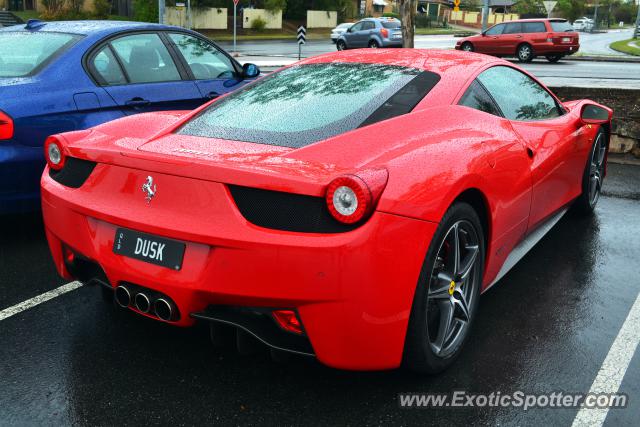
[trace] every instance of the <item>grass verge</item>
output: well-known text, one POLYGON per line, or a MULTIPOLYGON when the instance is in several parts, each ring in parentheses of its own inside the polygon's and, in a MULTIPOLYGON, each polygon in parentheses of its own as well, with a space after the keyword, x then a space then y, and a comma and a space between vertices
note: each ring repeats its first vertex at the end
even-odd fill
POLYGON ((621 40, 610 44, 610 48, 617 51, 628 54, 636 56, 640 56, 640 39, 629 39, 627 40, 621 40))

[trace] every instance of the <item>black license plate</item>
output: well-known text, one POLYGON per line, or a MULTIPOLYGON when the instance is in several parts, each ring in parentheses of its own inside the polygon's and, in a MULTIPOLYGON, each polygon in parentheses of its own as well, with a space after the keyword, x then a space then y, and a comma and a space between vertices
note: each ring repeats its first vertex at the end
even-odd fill
POLYGON ((131 230, 122 228, 117 228, 112 252, 128 257, 176 270, 180 270, 182 265, 186 244, 181 242, 131 230))

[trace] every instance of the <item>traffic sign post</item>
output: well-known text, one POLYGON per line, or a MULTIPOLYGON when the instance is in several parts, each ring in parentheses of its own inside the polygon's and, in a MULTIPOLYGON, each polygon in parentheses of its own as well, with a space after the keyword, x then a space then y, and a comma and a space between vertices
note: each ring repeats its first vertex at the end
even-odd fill
POLYGON ((301 58, 301 46, 306 43, 306 30, 304 26, 300 26, 297 31, 297 40, 299 48, 299 52, 298 59, 299 61, 301 58))
POLYGON ((233 53, 235 57, 237 55, 236 44, 237 24, 236 20, 237 18, 237 5, 239 1, 240 0, 233 0, 234 6, 233 28, 233 53))
POLYGON ((547 18, 549 18, 552 11, 557 3, 557 1, 543 1, 543 4, 547 12, 547 18))

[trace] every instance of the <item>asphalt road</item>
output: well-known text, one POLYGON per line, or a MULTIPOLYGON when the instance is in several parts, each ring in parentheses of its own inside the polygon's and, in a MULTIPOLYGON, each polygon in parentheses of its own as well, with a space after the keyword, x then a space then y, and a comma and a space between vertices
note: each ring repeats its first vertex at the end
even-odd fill
MULTIPOLYGON (((519 64, 539 78, 546 84, 552 86, 568 86, 640 89, 640 62, 583 61, 565 60, 552 65, 544 57, 527 64, 519 64)), ((239 61, 244 62, 254 62, 266 71, 272 71, 281 66, 291 64, 297 60, 298 46, 295 41, 251 41, 238 43, 239 61)), ((596 34, 581 33, 582 44, 581 51, 588 54, 612 54, 608 46, 612 41, 631 37, 631 30, 613 30, 608 33, 596 34)), ((416 36, 416 47, 426 49, 448 49, 454 47, 456 38, 449 36, 416 36)), ((335 46, 328 40, 310 40, 302 48, 303 58, 335 51, 335 46)), ((229 51, 233 51, 233 44, 227 42, 219 44, 229 51)))
MULTIPOLYGON (((581 51, 586 54, 626 56, 619 52, 609 49, 609 44, 615 41, 631 38, 633 33, 632 29, 614 30, 604 33, 591 34, 587 33, 580 33, 581 51)), ((298 47, 295 41, 273 40, 269 41, 241 41, 237 43, 237 51, 241 54, 297 57, 298 47)), ((451 35, 416 35, 414 41, 416 48, 431 49, 453 49, 458 39, 451 35)), ((323 53, 335 51, 335 46, 328 38, 324 40, 310 40, 302 47, 304 56, 313 56, 323 53)), ((223 47, 229 51, 233 50, 233 42, 218 42, 223 47)))
MULTIPOLYGON (((266 353, 240 357, 232 350, 213 350, 204 327, 184 330, 153 322, 103 303, 97 287, 83 287, 3 319, 6 309, 64 284, 54 272, 38 215, 3 218, 0 222, 0 420, 0 425, 276 425, 306 424, 321 425, 377 424, 432 425, 488 424, 495 425, 571 425, 578 409, 533 409, 526 411, 516 408, 400 409, 397 402, 399 392, 447 392, 453 390, 480 392, 588 392, 640 289, 638 265, 640 250, 640 167, 612 165, 595 215, 585 219, 568 214, 499 284, 482 296, 478 318, 469 343, 453 367, 439 376, 423 377, 400 371, 365 373, 338 371, 321 366, 312 359, 294 358, 283 364, 273 363, 266 353)), ((640 356, 636 349, 619 391, 629 394, 629 407, 609 410, 605 426, 634 425, 640 416, 640 356)))

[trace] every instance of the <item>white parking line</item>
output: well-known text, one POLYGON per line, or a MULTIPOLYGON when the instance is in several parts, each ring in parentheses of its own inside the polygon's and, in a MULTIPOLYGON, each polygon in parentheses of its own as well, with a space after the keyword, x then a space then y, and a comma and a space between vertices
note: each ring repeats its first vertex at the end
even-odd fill
MULTIPOLYGON (((616 393, 619 389, 632 358, 640 341, 640 293, 636 299, 628 315, 610 349, 590 389, 589 393, 616 393)), ((608 408, 581 408, 577 414, 572 425, 573 427, 592 426, 602 426, 608 413, 608 408)))
POLYGON ((4 320, 26 310, 38 305, 76 289, 82 286, 82 283, 78 281, 73 281, 50 291, 0 311, 0 321, 4 320))

